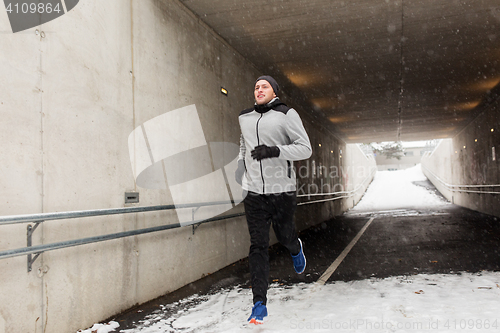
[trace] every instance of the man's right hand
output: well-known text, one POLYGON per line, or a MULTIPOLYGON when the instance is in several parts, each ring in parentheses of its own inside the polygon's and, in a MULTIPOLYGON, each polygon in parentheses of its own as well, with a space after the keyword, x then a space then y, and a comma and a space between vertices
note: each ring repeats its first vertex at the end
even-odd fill
POLYGON ((240 185, 242 185, 242 179, 244 175, 245 171, 245 167, 244 160, 242 159, 240 160, 238 160, 238 167, 235 173, 235 178, 236 182, 240 185))

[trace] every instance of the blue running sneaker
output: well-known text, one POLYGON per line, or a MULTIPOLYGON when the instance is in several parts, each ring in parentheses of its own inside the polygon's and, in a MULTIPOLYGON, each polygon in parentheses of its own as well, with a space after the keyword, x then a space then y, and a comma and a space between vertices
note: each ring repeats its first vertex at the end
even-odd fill
POLYGON ((299 237, 298 241, 299 239, 300 247, 301 245, 300 251, 296 256, 292 255, 293 263, 295 271, 299 274, 301 274, 305 271, 306 265, 306 259, 303 251, 302 243, 299 237))
POLYGON ((259 301, 254 304, 254 305, 252 309, 252 312, 250 316, 247 321, 252 324, 259 325, 259 324, 263 324, 264 318, 268 316, 266 305, 265 305, 261 303, 263 302, 259 301))

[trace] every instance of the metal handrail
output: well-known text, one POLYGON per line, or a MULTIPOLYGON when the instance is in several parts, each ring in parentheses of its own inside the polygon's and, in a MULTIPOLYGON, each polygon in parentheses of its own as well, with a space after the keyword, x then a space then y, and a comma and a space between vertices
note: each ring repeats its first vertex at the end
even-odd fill
POLYGON ((102 209, 81 211, 63 212, 46 213, 22 215, 13 215, 0 217, 0 225, 5 225, 21 223, 40 222, 51 220, 70 219, 77 218, 101 216, 106 215, 110 215, 156 211, 177 209, 182 208, 194 208, 208 206, 227 204, 234 204, 234 201, 214 201, 216 202, 197 203, 173 205, 159 205, 153 206, 133 207, 102 209))
MULTIPOLYGON (((28 247, 4 251, 0 252, 0 259, 8 258, 25 255, 37 254, 52 250, 99 242, 104 241, 137 235, 182 227, 180 223, 174 223, 176 224, 171 224, 141 229, 139 229, 123 232, 79 239, 53 243, 28 247)), ((236 214, 226 215, 203 220, 193 221, 193 224, 199 224, 227 219, 241 216, 245 213, 238 213, 236 214)))
POLYGON ((461 188, 491 188, 500 187, 500 184, 487 185, 455 185, 449 184, 444 181, 422 164, 422 168, 424 169, 433 177, 450 191, 455 192, 473 193, 486 194, 500 194, 500 192, 498 191, 480 191, 466 190, 458 189, 461 188))
MULTIPOLYGON (((131 207, 93 210, 66 212, 45 213, 24 215, 16 215, 0 217, 0 225, 5 225, 35 222, 34 226, 28 224, 27 237, 27 247, 2 251, 0 253, 0 259, 4 259, 18 256, 27 255, 28 265, 28 272, 32 270, 32 265, 41 253, 52 250, 99 242, 109 240, 176 228, 184 226, 179 223, 164 225, 153 227, 97 236, 54 243, 32 246, 31 238, 34 231, 40 224, 46 221, 100 216, 155 211, 168 210, 184 208, 198 208, 202 207, 226 204, 236 204, 233 200, 229 201, 220 201, 173 205, 164 205, 137 207, 131 207)), ((225 215, 202 220, 192 220, 189 225, 192 225, 194 234, 194 229, 203 223, 218 221, 241 216, 245 213, 236 213, 238 214, 225 215)))

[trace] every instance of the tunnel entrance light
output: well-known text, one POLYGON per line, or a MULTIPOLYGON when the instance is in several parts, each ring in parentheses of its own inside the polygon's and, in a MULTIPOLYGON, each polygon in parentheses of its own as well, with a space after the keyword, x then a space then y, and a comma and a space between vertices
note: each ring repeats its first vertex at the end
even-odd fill
POLYGON ((226 96, 228 95, 228 90, 223 87, 221 87, 221 93, 226 96))

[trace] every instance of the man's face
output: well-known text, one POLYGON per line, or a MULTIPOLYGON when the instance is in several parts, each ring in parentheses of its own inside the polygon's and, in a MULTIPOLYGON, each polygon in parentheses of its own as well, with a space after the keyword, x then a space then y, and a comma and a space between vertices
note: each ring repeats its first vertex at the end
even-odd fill
POLYGON ((256 82, 255 87, 254 94, 255 100, 258 105, 263 105, 269 103, 272 99, 276 97, 276 94, 275 94, 273 89, 269 82, 265 80, 260 80, 256 82))

